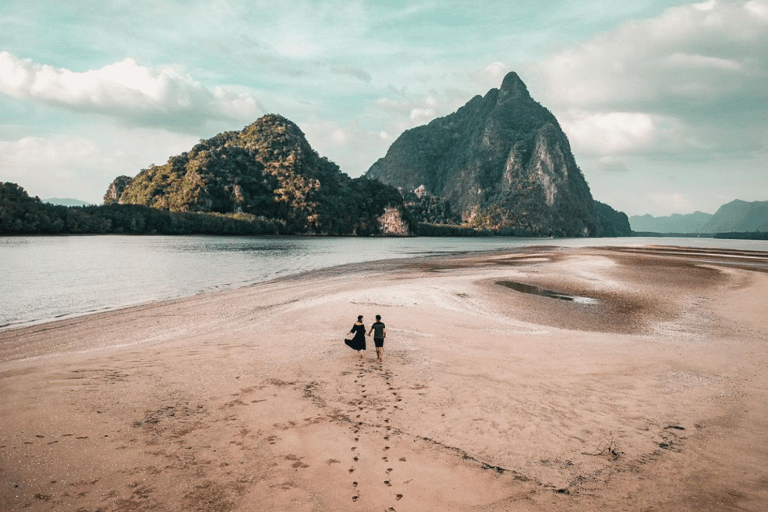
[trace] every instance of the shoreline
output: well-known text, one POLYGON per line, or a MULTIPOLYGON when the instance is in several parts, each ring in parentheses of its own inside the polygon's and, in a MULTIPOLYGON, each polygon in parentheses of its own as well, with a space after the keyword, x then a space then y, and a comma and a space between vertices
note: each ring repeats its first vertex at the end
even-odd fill
POLYGON ((766 430, 768 393, 766 304, 768 254, 662 246, 573 248, 534 246, 511 250, 357 263, 273 279, 268 282, 0 332, 0 500, 3 510, 101 509, 107 511, 168 510, 450 510, 702 510, 757 510, 768 500, 766 430), (358 314, 364 314, 367 328, 377 313, 388 326, 383 364, 376 363, 371 343, 362 362, 341 340, 358 314), (498 283, 508 281, 596 300, 584 304, 521 292, 498 283))
MULTIPOLYGON (((78 260, 55 258, 56 264, 50 258, 37 261, 38 253, 10 251, 9 255, 9 279, 0 286, 5 296, 19 299, 6 302, 3 308, 0 331, 44 324, 49 322, 161 301, 195 296, 199 294, 238 288, 282 276, 284 272, 300 273, 308 270, 284 261, 280 271, 271 259, 264 268, 250 264, 246 259, 231 257, 224 259, 224 265, 235 263, 235 268, 224 268, 212 278, 172 281, 162 272, 173 272, 172 264, 168 262, 168 255, 148 247, 148 254, 138 253, 142 257, 158 257, 160 270, 146 272, 134 265, 125 266, 125 272, 105 271, 104 252, 123 250, 118 245, 88 244, 104 237, 78 236, 84 246, 81 250, 97 252, 101 258, 97 258, 95 264, 101 267, 95 274, 78 260), (57 276, 46 288, 31 269, 42 269, 50 275, 57 276), (92 293, 77 293, 78 287, 89 286, 92 293), (61 277, 69 274, 70 264, 75 270, 71 278, 61 277), (36 260, 35 266, 18 263, 36 260), (128 275, 136 277, 137 281, 125 279, 128 275), (114 283, 111 287, 97 283, 114 283)), ((576 247, 631 246, 654 244, 666 246, 677 241, 685 247, 697 247, 696 241, 686 240, 623 238, 585 239, 522 239, 515 237, 484 238, 466 245, 466 238, 447 238, 428 239, 426 243, 416 243, 416 239, 399 239, 400 250, 390 250, 386 239, 379 239, 380 244, 353 237, 335 237, 334 241, 341 239, 365 244, 366 258, 384 259, 410 257, 422 257, 428 254, 450 255, 451 252, 487 251, 486 243, 495 250, 513 250, 517 247, 540 245, 570 248, 576 247), (369 247, 381 247, 386 254, 378 255, 369 247)), ((336 248, 323 257, 308 260, 308 267, 330 268, 338 263, 337 255, 342 262, 350 260, 336 248)), ((206 271, 200 267, 201 260, 182 250, 172 257, 190 265, 191 271, 199 273, 206 271)), ((768 246, 763 242, 741 242, 735 244, 739 249, 768 254, 768 246)), ((230 242, 232 237, 203 236, 190 237, 166 237, 165 240, 192 239, 213 239, 230 242)), ((317 237, 293 237, 266 237, 270 242, 276 240, 317 240, 317 237)), ((60 247, 55 245, 47 249, 49 255, 57 254, 60 247)), ((128 236, 106 236, 113 239, 124 241, 133 238, 128 236)), ((266 240, 261 237, 237 237, 238 240, 266 240)), ((711 239, 706 246, 723 246, 717 240, 711 239)), ((71 255, 73 248, 67 246, 64 254, 71 255)), ((259 243, 255 243, 256 250, 264 249, 259 243)), ((196 245, 192 244, 190 253, 194 254, 196 245)), ((58 238, 43 236, 48 239, 58 238)))

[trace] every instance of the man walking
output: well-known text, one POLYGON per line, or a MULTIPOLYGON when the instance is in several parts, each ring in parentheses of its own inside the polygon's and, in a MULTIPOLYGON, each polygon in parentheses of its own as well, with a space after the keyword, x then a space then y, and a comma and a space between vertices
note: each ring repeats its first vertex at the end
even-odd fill
POLYGON ((381 316, 376 314, 376 321, 371 327, 368 333, 369 337, 372 331, 373 332, 374 343, 376 348, 377 360, 382 362, 382 358, 384 351, 383 346, 386 335, 386 329, 385 324, 381 322, 381 316))

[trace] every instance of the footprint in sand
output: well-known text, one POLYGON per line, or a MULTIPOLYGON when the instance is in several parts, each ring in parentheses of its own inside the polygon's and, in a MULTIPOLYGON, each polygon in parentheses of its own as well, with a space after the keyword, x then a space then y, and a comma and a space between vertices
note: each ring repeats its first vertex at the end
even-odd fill
POLYGON ((403 498, 403 494, 397 494, 396 496, 396 500, 398 500, 398 501, 403 498))

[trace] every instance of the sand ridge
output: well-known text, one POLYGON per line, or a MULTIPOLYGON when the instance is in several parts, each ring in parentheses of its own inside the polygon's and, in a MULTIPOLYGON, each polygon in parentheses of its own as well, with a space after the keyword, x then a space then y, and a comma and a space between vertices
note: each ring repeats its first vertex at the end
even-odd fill
POLYGON ((768 451, 762 442, 768 432, 766 352, 766 255, 659 248, 537 249, 348 265, 251 286, 0 333, 0 510, 208 510, 217 511, 260 510, 759 510, 768 500, 768 451), (388 327, 385 361, 377 364, 371 349, 361 361, 341 340, 359 313, 368 325, 380 313, 388 327), (513 281, 597 300, 588 305, 521 293, 497 283, 513 281))

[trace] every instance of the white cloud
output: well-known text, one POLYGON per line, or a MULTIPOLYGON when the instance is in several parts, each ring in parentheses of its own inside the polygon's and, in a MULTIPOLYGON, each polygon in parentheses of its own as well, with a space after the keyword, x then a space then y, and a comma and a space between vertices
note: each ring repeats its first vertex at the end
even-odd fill
POLYGON ((749 2, 727 3, 713 1, 670 8, 656 18, 627 22, 611 31, 592 38, 576 46, 563 49, 544 62, 531 66, 535 91, 541 91, 539 100, 554 110, 579 155, 606 156, 639 153, 655 156, 677 152, 678 158, 697 159, 704 153, 736 153, 765 151, 768 138, 768 94, 764 91, 768 78, 768 0, 754 0, 749 2))
POLYGON ((768 18, 759 14, 768 8, 767 0, 759 0, 747 3, 720 3, 694 4, 669 9, 657 18, 626 23, 615 30, 558 53, 540 67, 547 102, 573 107, 628 111, 637 109, 638 105, 686 116, 693 109, 697 113, 718 102, 738 97, 746 101, 762 99, 768 74, 768 18))
POLYGON ((310 144, 319 154, 328 158, 339 166, 342 171, 353 177, 361 176, 374 162, 378 158, 384 155, 388 147, 393 142, 392 138, 383 132, 377 132, 366 129, 355 122, 341 125, 328 121, 311 120, 298 123, 310 144))
POLYGON ((28 59, 20 59, 8 52, 0 52, 0 92, 15 98, 35 101, 74 111, 96 113, 125 119, 142 124, 173 126, 198 126, 210 118, 219 119, 242 119, 251 120, 263 110, 254 96, 247 91, 224 87, 215 87, 211 89, 170 67, 156 69, 141 65, 129 58, 96 70, 77 72, 34 62, 28 59))
POLYGON ((424 124, 436 117, 436 110, 432 108, 413 108, 410 113, 410 118, 415 124, 419 125, 424 124))
POLYGON ((11 141, 0 141, 0 181, 10 181, 20 184, 31 196, 50 197, 71 197, 99 204, 107 188, 113 179, 120 175, 135 176, 141 169, 154 163, 163 164, 170 156, 188 149, 198 140, 194 137, 174 134, 164 130, 146 129, 102 128, 98 134, 61 134, 50 137, 25 137, 11 141))
POLYGON ((646 196, 647 203, 647 207, 654 211, 679 212, 692 212, 696 210, 696 205, 693 199, 687 194, 679 193, 651 193, 646 196))
POLYGON ((594 154, 609 154, 633 152, 648 145, 655 135, 656 127, 653 119, 649 114, 630 112, 592 113, 584 112, 570 112, 561 118, 561 124, 573 145, 580 150, 594 154))

